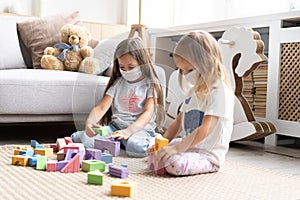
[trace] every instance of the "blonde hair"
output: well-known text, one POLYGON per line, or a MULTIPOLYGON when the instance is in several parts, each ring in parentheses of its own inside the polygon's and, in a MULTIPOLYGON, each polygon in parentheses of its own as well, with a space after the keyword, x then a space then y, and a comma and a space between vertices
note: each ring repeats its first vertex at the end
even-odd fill
MULTIPOLYGON (((210 89, 216 80, 220 79, 226 83, 230 88, 230 80, 226 76, 219 45, 216 40, 212 35, 207 32, 203 31, 199 31, 195 32, 191 32, 180 39, 174 50, 174 59, 183 59, 193 65, 199 73, 199 77, 196 84, 194 88, 197 93, 197 96, 201 98, 206 96, 210 94, 210 89)), ((179 78, 179 83, 182 88, 182 72, 180 69, 179 78)))
MULTIPOLYGON (((134 38, 129 38, 122 41, 117 47, 114 56, 113 67, 111 76, 107 86, 104 93, 109 89, 118 78, 122 76, 120 72, 120 68, 118 60, 120 57, 127 54, 130 55, 137 61, 141 68, 142 74, 150 79, 151 83, 150 88, 157 99, 158 100, 153 102, 155 102, 154 113, 156 113, 156 119, 155 119, 157 126, 158 130, 162 129, 165 119, 164 106, 164 102, 162 88, 159 81, 148 52, 144 45, 142 40, 137 37, 134 38)), ((112 113, 110 108, 99 122, 102 124, 108 124, 111 120, 112 113)))

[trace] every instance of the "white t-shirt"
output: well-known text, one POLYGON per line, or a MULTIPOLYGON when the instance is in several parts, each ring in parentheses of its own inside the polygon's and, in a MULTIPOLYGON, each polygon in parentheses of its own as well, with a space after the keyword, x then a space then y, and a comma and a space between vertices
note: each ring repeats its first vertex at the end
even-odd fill
POLYGON ((218 116, 218 121, 216 125, 210 132, 206 137, 206 138, 196 145, 190 148, 188 151, 193 151, 198 152, 209 159, 210 161, 219 166, 224 162, 226 153, 228 152, 230 139, 231 137, 233 125, 234 97, 233 92, 228 88, 226 84, 218 80, 211 89, 210 95, 204 100, 200 100, 196 95, 195 92, 190 91, 186 97, 183 103, 181 110, 183 114, 182 119, 183 137, 188 135, 201 125, 204 116, 207 115, 218 116))
MULTIPOLYGON (((154 97, 152 88, 150 90, 150 80, 147 78, 145 78, 140 81, 134 83, 130 83, 122 77, 119 77, 114 83, 108 90, 108 91, 105 93, 113 98, 112 106, 111 107, 112 111, 112 115, 111 117, 113 121, 117 123, 121 127, 126 127, 133 123, 143 112, 144 108, 147 98, 154 97)), ((156 128, 155 121, 155 114, 152 118, 146 127, 142 127, 148 130, 153 130, 156 128)))

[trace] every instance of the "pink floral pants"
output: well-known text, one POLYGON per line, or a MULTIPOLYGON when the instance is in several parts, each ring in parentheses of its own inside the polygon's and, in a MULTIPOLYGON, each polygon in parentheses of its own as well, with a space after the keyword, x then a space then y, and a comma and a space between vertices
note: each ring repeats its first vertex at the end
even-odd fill
MULTIPOLYGON (((179 176, 191 175, 208 173, 215 172, 219 170, 219 167, 214 164, 210 161, 209 161, 205 155, 197 153, 198 152, 184 152, 171 156, 165 163, 165 167, 167 172, 172 175, 179 176)), ((176 143, 175 141, 172 143, 176 143)))

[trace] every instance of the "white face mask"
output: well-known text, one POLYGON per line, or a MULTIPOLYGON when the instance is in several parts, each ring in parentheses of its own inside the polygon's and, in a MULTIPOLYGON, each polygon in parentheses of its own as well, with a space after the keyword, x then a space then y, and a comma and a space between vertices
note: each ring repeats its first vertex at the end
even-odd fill
POLYGON ((184 75, 183 75, 185 80, 186 80, 190 87, 191 87, 195 86, 198 80, 199 76, 199 74, 197 70, 195 68, 194 70, 184 75))
POLYGON ((139 66, 136 67, 128 71, 123 71, 125 70, 120 69, 120 71, 124 79, 126 79, 128 81, 135 81, 139 79, 142 75, 142 72, 139 66))

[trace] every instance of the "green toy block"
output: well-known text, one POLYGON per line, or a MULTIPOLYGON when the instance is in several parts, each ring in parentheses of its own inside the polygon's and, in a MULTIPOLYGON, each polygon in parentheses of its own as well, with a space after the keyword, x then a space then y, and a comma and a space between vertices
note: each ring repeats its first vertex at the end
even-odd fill
POLYGON ((93 170, 98 170, 102 172, 106 171, 105 170, 105 162, 97 160, 83 160, 82 163, 82 171, 86 172, 95 171, 93 170))
POLYGON ((46 170, 47 156, 38 156, 37 158, 36 169, 39 170, 46 170))
POLYGON ((99 128, 93 128, 94 131, 98 134, 102 136, 104 136, 108 135, 108 127, 103 127, 99 128))
POLYGON ((88 184, 104 185, 103 184, 103 173, 98 170, 93 171, 89 172, 88 171, 87 180, 88 184))

